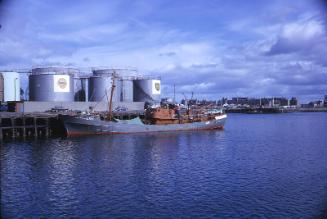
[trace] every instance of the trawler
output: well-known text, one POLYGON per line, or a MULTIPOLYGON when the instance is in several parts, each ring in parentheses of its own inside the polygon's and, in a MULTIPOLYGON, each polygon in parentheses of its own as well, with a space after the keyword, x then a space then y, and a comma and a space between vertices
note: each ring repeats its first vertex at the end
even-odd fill
POLYGON ((110 97, 108 114, 104 116, 100 114, 61 115, 61 119, 65 128, 67 136, 95 135, 140 133, 163 132, 188 131, 208 130, 217 129, 223 129, 227 116, 222 109, 204 109, 187 107, 187 109, 182 109, 176 104, 162 104, 156 107, 149 107, 144 110, 144 114, 142 116, 138 116, 132 119, 122 120, 114 117, 112 107, 112 99, 115 86, 115 76, 113 78, 110 97))

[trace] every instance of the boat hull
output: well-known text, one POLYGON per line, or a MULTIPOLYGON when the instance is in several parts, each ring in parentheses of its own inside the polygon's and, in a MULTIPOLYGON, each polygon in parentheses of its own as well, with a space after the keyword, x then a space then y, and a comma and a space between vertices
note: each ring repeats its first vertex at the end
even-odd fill
POLYGON ((123 120, 116 122, 102 120, 95 118, 84 118, 73 116, 66 115, 68 116, 60 116, 65 128, 67 136, 72 137, 72 136, 93 135, 106 135, 119 134, 142 133, 160 132, 183 131, 208 130, 217 129, 223 129, 226 118, 226 115, 222 115, 218 116, 213 120, 208 121, 179 124, 156 125, 136 124, 130 124, 123 120))

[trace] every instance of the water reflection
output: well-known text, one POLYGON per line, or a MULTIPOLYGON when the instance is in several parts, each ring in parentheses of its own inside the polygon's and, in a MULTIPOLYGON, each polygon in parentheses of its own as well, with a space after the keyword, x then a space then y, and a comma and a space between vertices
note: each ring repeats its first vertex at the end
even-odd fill
POLYGON ((78 180, 74 174, 77 165, 76 160, 76 153, 77 145, 74 145, 72 141, 68 140, 63 141, 54 141, 53 144, 49 145, 50 154, 47 174, 48 185, 47 198, 50 204, 53 208, 57 209, 64 214, 69 215, 69 211, 77 205, 79 200, 75 198, 79 195, 78 194, 76 188, 76 183, 78 180), (62 200, 59 202, 56 200, 62 200))
POLYGON ((20 211, 8 213, 24 215, 25 211, 40 216, 73 216, 72 209, 93 212, 92 203, 105 204, 107 209, 114 210, 116 205, 106 206, 108 197, 101 194, 109 194, 117 199, 123 197, 133 198, 141 206, 154 205, 158 198, 167 199, 176 192, 183 189, 183 180, 186 171, 191 171, 189 175, 191 178, 193 169, 196 170, 199 164, 192 160, 199 150, 204 151, 208 149, 207 139, 217 139, 216 144, 208 146, 224 148, 220 141, 224 138, 222 132, 204 132, 195 134, 186 132, 187 133, 167 133, 144 135, 116 136, 105 136, 82 138, 46 140, 34 141, 9 145, 1 148, 2 185, 3 195, 7 202, 6 207, 12 210, 19 203, 25 203, 19 206, 20 211), (94 197, 103 197, 102 201, 96 201, 94 197), (25 185, 23 187, 13 185, 25 185))
POLYGON ((325 210, 321 206, 325 203, 327 175, 327 159, 326 136, 323 130, 327 129, 326 117, 309 116, 298 118, 293 115, 279 120, 270 116, 230 116, 224 131, 189 132, 132 135, 102 136, 82 138, 43 140, 6 143, 0 146, 1 160, 1 206, 2 218, 13 218, 20 217, 31 218, 90 217, 132 217, 136 215, 140 217, 186 217, 229 217, 234 218, 238 216, 250 217, 254 215, 261 217, 320 216, 314 211, 325 210), (315 124, 309 127, 300 124, 315 124))

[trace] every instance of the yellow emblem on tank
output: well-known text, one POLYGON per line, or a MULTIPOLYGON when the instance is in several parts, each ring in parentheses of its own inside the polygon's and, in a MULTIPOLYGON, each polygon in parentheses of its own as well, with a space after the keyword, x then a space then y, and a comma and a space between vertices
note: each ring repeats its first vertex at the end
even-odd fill
POLYGON ((65 78, 61 78, 60 79, 59 78, 57 82, 58 86, 62 89, 65 89, 67 85, 67 82, 65 78))
POLYGON ((160 83, 155 83, 155 89, 158 91, 160 91, 160 83))

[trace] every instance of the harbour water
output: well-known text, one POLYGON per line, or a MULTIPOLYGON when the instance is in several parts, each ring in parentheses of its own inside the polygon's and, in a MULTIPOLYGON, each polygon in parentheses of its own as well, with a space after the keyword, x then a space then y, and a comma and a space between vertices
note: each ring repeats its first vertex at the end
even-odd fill
POLYGON ((254 115, 229 114, 224 131, 212 131, 106 136, 67 139, 63 138, 31 141, 13 141, 1 143, 1 218, 78 218, 89 217, 106 218, 110 217, 131 218, 245 218, 298 218, 327 217, 327 113, 290 113, 286 114, 254 115))

